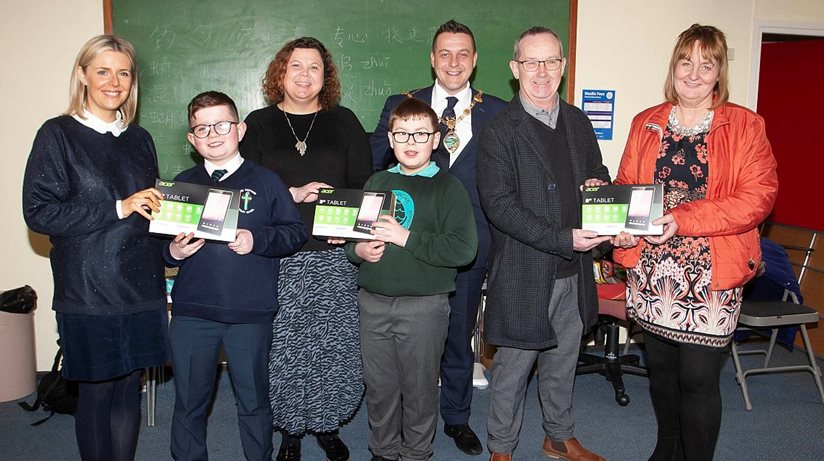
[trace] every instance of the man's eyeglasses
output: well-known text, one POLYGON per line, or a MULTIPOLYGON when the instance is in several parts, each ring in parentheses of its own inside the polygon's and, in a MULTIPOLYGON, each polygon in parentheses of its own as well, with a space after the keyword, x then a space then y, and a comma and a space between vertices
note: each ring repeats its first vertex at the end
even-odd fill
POLYGON ((561 66, 562 61, 563 63, 563 58, 552 58, 545 60, 533 60, 517 61, 523 68, 525 70, 529 72, 534 72, 538 70, 540 63, 544 65, 547 71, 557 71, 561 66))
POLYGON ((429 140, 431 135, 435 134, 438 131, 432 132, 427 132, 419 131, 421 132, 410 133, 402 131, 398 131, 396 132, 391 132, 393 138, 395 142, 402 143, 407 143, 410 137, 417 143, 424 143, 429 140))
POLYGON ((225 121, 221 121, 214 124, 203 124, 194 126, 190 130, 195 137, 201 139, 208 137, 212 129, 219 135, 227 135, 231 130, 232 126, 237 124, 240 122, 225 121))

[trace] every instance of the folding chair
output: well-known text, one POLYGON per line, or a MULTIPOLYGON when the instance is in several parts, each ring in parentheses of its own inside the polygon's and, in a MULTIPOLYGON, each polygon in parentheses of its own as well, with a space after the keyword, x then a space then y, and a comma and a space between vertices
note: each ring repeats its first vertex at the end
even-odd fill
MULTIPOLYGON (((778 373, 800 371, 806 371, 812 373, 823 404, 824 402, 824 389, 822 385, 821 372, 817 364, 809 338, 806 323, 816 323, 819 319, 819 314, 816 309, 800 304, 798 298, 795 293, 786 289, 782 301, 743 301, 738 324, 739 329, 771 329, 770 341, 767 349, 739 351, 735 341, 730 344, 736 373, 736 379, 741 387, 746 409, 751 410, 752 406, 746 381, 747 376, 755 374, 778 373), (809 365, 775 366, 769 366, 780 327, 799 326, 804 346, 809 365), (744 370, 740 364, 740 355, 765 354, 765 359, 762 367, 744 370)), ((807 251, 806 258, 799 275, 799 285, 804 275, 809 256, 813 249, 814 238, 809 248, 791 248, 807 251)))

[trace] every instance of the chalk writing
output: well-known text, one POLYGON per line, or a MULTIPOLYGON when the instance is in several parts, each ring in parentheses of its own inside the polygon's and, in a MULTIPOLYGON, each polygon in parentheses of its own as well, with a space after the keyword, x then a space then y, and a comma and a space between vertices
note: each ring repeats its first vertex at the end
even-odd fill
POLYGON ((147 88, 143 94, 144 102, 160 103, 164 103, 170 100, 170 96, 168 86, 164 84, 153 83, 152 85, 147 88))
POLYGON ((378 58, 374 56, 369 56, 367 59, 360 61, 363 69, 384 68, 389 67, 389 62, 391 58, 387 56, 387 57, 378 58))
POLYGON ((337 25, 333 38, 333 40, 337 43, 339 47, 343 48, 343 43, 346 41, 362 44, 366 42, 368 38, 368 32, 350 32, 346 31, 343 27, 337 25))
POLYGON ((360 104, 354 96, 355 91, 353 84, 350 84, 345 87, 341 87, 341 105, 349 108, 354 110, 358 108, 360 104))
POLYGON ((198 41, 201 47, 208 47, 209 41, 212 37, 213 31, 213 27, 210 25, 198 25, 192 30, 193 38, 194 40, 198 41))
POLYGON ((401 34, 399 30, 396 26, 387 26, 382 33, 383 39, 388 43, 398 43, 400 44, 404 42, 401 38, 401 34))
POLYGON ((171 66, 168 56, 164 56, 157 60, 152 60, 149 65, 149 72, 151 75, 168 76, 171 66))
POLYGON ((353 69, 353 67, 351 61, 351 56, 347 55, 340 55, 339 59, 338 60, 338 67, 340 71, 349 71, 353 69))
POLYGON ((362 85, 360 93, 364 96, 388 96, 392 94, 390 82, 385 81, 381 84, 376 84, 374 80, 370 80, 366 85, 362 85))
POLYGON ((155 45, 156 49, 171 49, 174 45, 176 38, 176 34, 172 31, 168 30, 168 27, 164 26, 155 26, 155 27, 150 35, 150 39, 155 41, 155 45))
POLYGON ((148 111, 142 113, 142 117, 146 119, 149 124, 159 125, 173 128, 182 127, 189 127, 186 118, 186 114, 182 111, 167 112, 157 111, 148 111))
POLYGON ((411 27, 407 34, 407 40, 415 42, 423 42, 428 41, 426 36, 425 38, 424 33, 420 28, 415 27, 411 27))

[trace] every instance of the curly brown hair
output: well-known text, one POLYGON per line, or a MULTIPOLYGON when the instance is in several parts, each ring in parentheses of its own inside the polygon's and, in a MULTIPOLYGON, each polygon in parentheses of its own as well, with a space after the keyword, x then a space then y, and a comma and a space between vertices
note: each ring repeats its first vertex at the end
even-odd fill
POLYGON ((328 110, 336 106, 340 99, 340 84, 338 78, 338 72, 331 55, 326 48, 318 39, 311 37, 300 37, 285 44, 277 53, 269 64, 262 83, 264 95, 269 104, 279 104, 284 98, 283 83, 288 61, 295 49, 315 49, 321 54, 324 70, 324 80, 322 88, 318 96, 321 109, 328 110))

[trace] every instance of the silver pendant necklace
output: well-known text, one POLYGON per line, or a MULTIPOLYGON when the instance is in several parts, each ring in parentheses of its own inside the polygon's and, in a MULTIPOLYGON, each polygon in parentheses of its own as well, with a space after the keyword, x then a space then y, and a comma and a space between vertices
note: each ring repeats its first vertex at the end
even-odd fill
POLYGON ((295 147, 298 152, 300 156, 304 156, 308 147, 306 141, 313 127, 318 111, 315 112, 313 118, 307 131, 306 135, 303 140, 299 139, 297 136, 289 118, 286 111, 283 109, 284 116, 286 117, 287 123, 296 141, 295 147))

